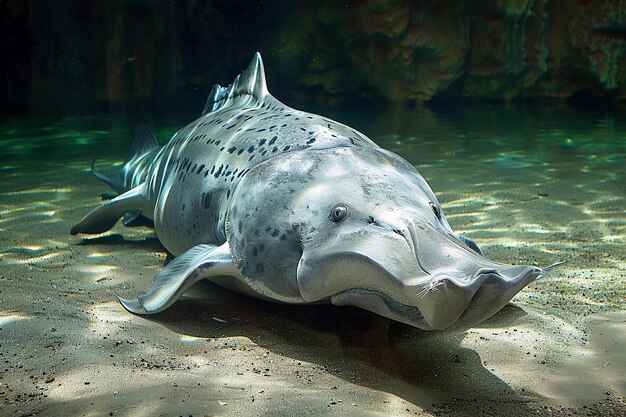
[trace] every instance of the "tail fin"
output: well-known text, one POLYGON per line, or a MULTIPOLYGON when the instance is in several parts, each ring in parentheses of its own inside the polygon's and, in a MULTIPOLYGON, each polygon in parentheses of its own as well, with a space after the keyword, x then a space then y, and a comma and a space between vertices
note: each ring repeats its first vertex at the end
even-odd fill
POLYGON ((124 164, 126 164, 136 157, 145 154, 158 147, 158 143, 154 134, 150 129, 146 128, 141 128, 137 133, 129 149, 125 159, 124 164))
MULTIPOLYGON (((127 153, 124 163, 123 171, 134 168, 127 165, 133 161, 133 160, 139 156, 149 152, 159 146, 155 136, 151 130, 147 128, 142 128, 137 133, 127 153)), ((117 176, 104 174, 96 171, 95 166, 96 159, 95 156, 92 162, 91 171, 94 176, 108 185, 119 194, 123 193, 129 188, 129 184, 125 184, 125 179, 128 175, 128 173, 119 173, 117 176)))
POLYGON ((115 178, 109 175, 104 174, 100 173, 95 170, 95 165, 97 157, 94 156, 91 166, 91 172, 96 178, 105 183, 119 194, 120 194, 123 187, 119 178, 115 178))

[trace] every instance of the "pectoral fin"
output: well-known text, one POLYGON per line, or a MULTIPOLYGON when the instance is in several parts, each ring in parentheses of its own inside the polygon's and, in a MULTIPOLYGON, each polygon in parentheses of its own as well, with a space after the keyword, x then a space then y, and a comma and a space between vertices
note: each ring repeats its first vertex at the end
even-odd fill
POLYGON ((126 299, 115 295, 124 307, 131 312, 138 314, 153 314, 163 311, 176 302, 187 289, 200 280, 212 277, 237 275, 238 271, 231 258, 229 246, 226 242, 221 246, 202 244, 193 247, 169 263, 164 269, 157 273, 147 291, 136 300, 126 299))

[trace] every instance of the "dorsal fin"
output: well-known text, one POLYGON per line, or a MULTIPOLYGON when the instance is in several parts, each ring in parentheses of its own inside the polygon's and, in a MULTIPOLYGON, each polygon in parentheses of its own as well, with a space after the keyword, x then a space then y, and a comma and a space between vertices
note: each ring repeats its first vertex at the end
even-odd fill
MULTIPOLYGON (((235 78, 232 84, 227 87, 222 87, 218 85, 214 85, 210 92, 203 110, 202 115, 233 105, 236 99, 242 96, 248 98, 251 103, 263 103, 265 97, 269 94, 266 83, 264 67, 260 53, 256 52, 248 68, 235 78)), ((240 104, 242 102, 236 101, 240 104)))

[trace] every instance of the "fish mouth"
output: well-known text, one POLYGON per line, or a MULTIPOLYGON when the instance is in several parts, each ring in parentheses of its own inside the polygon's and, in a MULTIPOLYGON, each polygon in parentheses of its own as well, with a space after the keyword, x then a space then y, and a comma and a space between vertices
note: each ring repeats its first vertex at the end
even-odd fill
POLYGON ((388 318, 425 330, 434 330, 428 323, 420 311, 418 307, 405 304, 380 291, 369 288, 354 288, 342 292, 331 297, 331 303, 338 306, 354 306, 369 310, 388 318))

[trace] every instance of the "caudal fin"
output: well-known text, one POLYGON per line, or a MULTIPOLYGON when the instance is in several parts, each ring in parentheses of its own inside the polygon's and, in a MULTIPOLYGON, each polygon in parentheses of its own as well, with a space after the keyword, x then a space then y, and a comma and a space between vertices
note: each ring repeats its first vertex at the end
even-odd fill
POLYGON ((159 146, 154 133, 150 129, 146 128, 141 128, 137 133, 128 151, 125 159, 124 164, 126 164, 130 162, 137 157, 151 151, 159 146))
POLYGON ((131 171, 138 168, 132 163, 137 160, 140 156, 146 154, 159 146, 153 132, 147 128, 142 128, 137 133, 127 153, 121 172, 113 175, 105 174, 95 171, 95 166, 96 158, 93 159, 91 169, 92 174, 101 181, 105 183, 119 194, 127 191, 131 186, 128 179, 133 177, 131 171))

